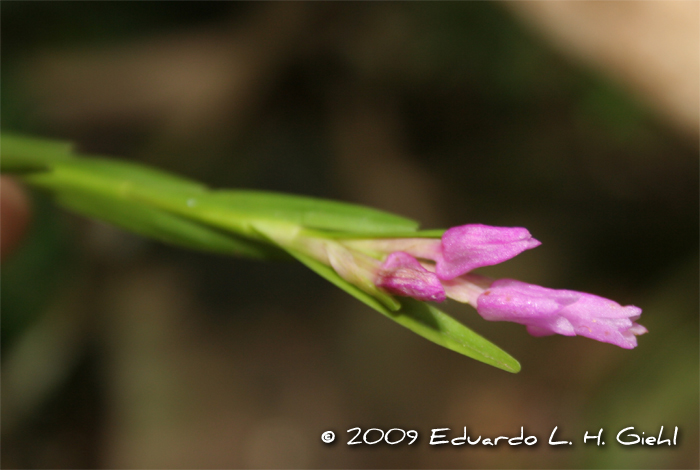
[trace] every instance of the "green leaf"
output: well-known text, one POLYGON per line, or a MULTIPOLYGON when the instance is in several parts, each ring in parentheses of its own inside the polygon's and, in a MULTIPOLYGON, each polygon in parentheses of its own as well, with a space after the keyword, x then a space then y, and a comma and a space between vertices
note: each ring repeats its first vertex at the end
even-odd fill
MULTIPOLYGON (((270 221, 294 224, 313 229, 360 236, 377 235, 383 237, 416 233, 418 225, 415 221, 362 206, 300 196, 252 191, 211 191, 197 182, 132 163, 103 158, 76 158, 69 161, 54 162, 51 171, 28 176, 30 183, 55 191, 77 189, 111 195, 126 200, 132 200, 149 205, 228 230, 232 230, 241 235, 255 238, 259 235, 252 228, 251 221, 270 221)), ((420 236, 436 236, 431 232, 420 236)))
POLYGON ((413 220, 363 206, 328 200, 269 192, 249 191, 240 190, 234 191, 226 190, 214 192, 209 199, 212 203, 216 202, 239 213, 245 213, 258 218, 288 221, 308 228, 356 233, 370 232, 375 233, 416 231, 419 224, 413 220))
POLYGON ((408 219, 361 206, 300 196, 250 191, 216 191, 196 193, 155 192, 148 188, 134 187, 131 197, 187 217, 195 218, 203 222, 250 237, 257 238, 261 235, 254 228, 255 223, 266 222, 299 226, 315 230, 342 231, 347 236, 361 236, 366 233, 392 234, 397 233, 416 233, 417 223, 408 219))
POLYGON ((414 233, 419 224, 412 220, 374 209, 357 205, 308 197, 267 192, 239 190, 210 191, 203 185, 194 181, 133 163, 100 157, 74 158, 71 145, 66 143, 18 136, 4 133, 2 137, 2 170, 17 172, 50 170, 51 175, 34 175, 33 183, 55 191, 74 188, 112 194, 157 205, 161 208, 189 217, 196 216, 203 222, 234 230, 245 236, 254 235, 244 221, 263 220, 292 223, 311 229, 348 234, 379 234, 414 233))
POLYGON ((140 164, 102 157, 74 159, 69 162, 60 162, 62 167, 70 166, 73 172, 84 178, 99 178, 106 181, 111 181, 120 185, 120 190, 126 193, 135 190, 145 190, 155 192, 185 194, 202 193, 208 190, 204 184, 190 179, 140 164))
POLYGON ((409 298, 401 300, 402 309, 389 316, 395 321, 427 339, 446 348, 465 355, 477 360, 509 372, 516 373, 521 369, 520 363, 506 352, 432 305, 409 298))
POLYGON ((237 236, 161 210, 128 200, 122 200, 96 193, 88 193, 77 190, 60 191, 56 198, 58 203, 81 214, 99 219, 144 236, 168 243, 192 249, 267 259, 284 259, 288 258, 285 252, 271 245, 257 242, 237 236))
POLYGON ((0 170, 5 171, 19 172, 40 171, 50 168, 52 163, 74 157, 72 156, 72 143, 41 139, 33 137, 26 137, 13 134, 3 133, 0 140, 0 144, 2 151, 2 157, 0 160, 0 170))
MULTIPOLYGON (((26 176, 33 184, 53 190, 79 188, 100 193, 109 193, 126 199, 139 192, 169 195, 196 195, 206 192, 207 187, 197 182, 138 164, 105 158, 74 158, 74 159, 52 162, 51 171, 26 176)), ((3 148, 3 161, 6 153, 3 148)))
POLYGON ((290 254, 311 269, 334 284, 384 315, 415 333, 441 346, 474 359, 509 372, 516 373, 522 368, 517 360, 495 345, 432 305, 409 298, 401 298, 400 307, 397 311, 392 311, 383 303, 344 280, 329 267, 307 256, 293 250, 286 249, 290 254))

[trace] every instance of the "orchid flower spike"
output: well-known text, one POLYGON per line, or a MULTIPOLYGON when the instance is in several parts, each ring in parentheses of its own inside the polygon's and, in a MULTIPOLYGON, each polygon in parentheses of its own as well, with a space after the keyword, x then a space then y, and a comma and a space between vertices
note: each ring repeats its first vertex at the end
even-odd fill
MULTIPOLYGON (((524 228, 493 227, 479 224, 457 226, 445 231, 441 238, 363 239, 345 240, 341 239, 303 238, 296 245, 305 252, 332 268, 344 279, 383 302, 390 308, 399 306, 393 296, 405 296, 424 301, 442 302, 447 298, 472 305, 483 318, 490 321, 510 321, 525 325, 532 336, 558 334, 569 336, 580 335, 629 349, 637 345, 636 337, 648 331, 636 322, 642 310, 634 306, 622 306, 614 301, 583 292, 551 289, 509 279, 495 280, 471 272, 476 268, 498 264, 514 257, 526 250, 537 247, 541 244, 524 228)), ((293 238, 284 241, 290 243, 293 238)))
POLYGON ((581 292, 551 289, 508 279, 495 281, 469 272, 475 268, 500 263, 540 244, 523 228, 508 228, 479 225, 466 225, 447 230, 441 240, 410 239, 374 241, 372 248, 388 251, 393 248, 397 250, 388 254, 376 274, 375 284, 390 294, 415 298, 419 300, 440 302, 448 298, 471 304, 484 319, 491 321, 510 321, 526 325, 528 332, 534 336, 557 334, 568 336, 580 335, 629 349, 637 345, 636 336, 647 332, 646 328, 634 322, 641 316, 641 309, 634 306, 622 306, 611 300, 581 292))

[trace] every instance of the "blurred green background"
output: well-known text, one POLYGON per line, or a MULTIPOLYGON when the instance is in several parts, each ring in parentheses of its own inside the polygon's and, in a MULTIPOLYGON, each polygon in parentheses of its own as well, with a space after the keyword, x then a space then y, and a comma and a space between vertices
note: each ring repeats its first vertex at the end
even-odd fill
POLYGON ((33 228, 20 250, 2 265, 2 468, 307 468, 698 468, 698 336, 698 137, 655 111, 620 81, 571 59, 504 3, 2 2, 2 123, 3 129, 75 141, 81 151, 125 157, 201 180, 212 186, 283 191, 361 203, 421 220, 425 229, 472 223, 527 227, 543 246, 482 273, 553 287, 591 292, 643 308, 642 322, 650 331, 632 352, 582 338, 531 338, 521 325, 485 322, 469 306, 447 303, 446 310, 521 360, 523 371, 514 376, 436 346, 393 324, 300 266, 218 257, 165 246, 57 210, 42 194, 33 194, 33 228), (522 426, 541 441, 536 447, 430 447, 430 428, 450 427, 457 436, 465 425, 473 437, 517 436, 522 426), (422 435, 415 446, 347 446, 347 428, 417 429, 422 435), (655 436, 661 427, 680 427, 678 447, 622 447, 613 441, 618 430, 630 426, 655 436), (583 445, 583 434, 603 427, 606 446, 583 445), (554 425, 573 446, 552 447, 545 444, 554 425), (323 445, 319 435, 328 429, 337 432, 335 445, 323 445))

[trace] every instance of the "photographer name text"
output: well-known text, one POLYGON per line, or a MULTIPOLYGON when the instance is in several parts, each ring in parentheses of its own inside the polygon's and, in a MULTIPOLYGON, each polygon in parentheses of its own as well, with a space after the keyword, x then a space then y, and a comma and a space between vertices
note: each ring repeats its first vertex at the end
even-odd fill
MULTIPOLYGON (((518 436, 511 436, 483 437, 474 433, 468 433, 467 426, 460 430, 454 430, 450 428, 432 428, 429 434, 429 446, 501 446, 505 445, 514 446, 522 445, 533 446, 541 441, 537 436, 525 433, 523 425, 518 436)), ((405 430, 400 428, 385 429, 375 428, 364 429, 359 427, 347 429, 348 436, 347 445, 369 445, 382 444, 395 445, 399 444, 411 445, 417 442, 419 438, 419 432, 414 429, 405 430)), ((615 442, 624 446, 677 446, 679 429, 677 425, 672 429, 665 430, 663 425, 657 430, 638 430, 632 425, 615 432, 615 442)), ((582 438, 582 444, 601 446, 606 445, 604 435, 606 431, 602 428, 596 431, 584 431, 582 438)), ((574 441, 564 436, 556 425, 545 442, 549 446, 572 445, 574 441)), ((335 434, 331 431, 327 431, 322 434, 322 441, 327 444, 334 442, 335 434)))

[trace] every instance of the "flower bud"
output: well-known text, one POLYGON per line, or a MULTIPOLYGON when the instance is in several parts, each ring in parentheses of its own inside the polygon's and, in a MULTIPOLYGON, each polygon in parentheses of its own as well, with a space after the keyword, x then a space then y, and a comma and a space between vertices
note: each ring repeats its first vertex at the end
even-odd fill
POLYGON ((438 277, 421 265, 419 261, 412 256, 404 252, 394 252, 389 255, 383 264, 375 281, 376 285, 393 294, 412 297, 419 300, 441 302, 445 300, 445 292, 438 277))
POLYGON ((455 227, 448 230, 443 234, 441 256, 437 259, 436 274, 443 280, 451 280, 476 268, 498 264, 514 257, 526 250, 539 246, 541 243, 530 235, 529 231, 524 228, 514 227, 494 227, 478 224, 472 224, 455 227))

